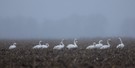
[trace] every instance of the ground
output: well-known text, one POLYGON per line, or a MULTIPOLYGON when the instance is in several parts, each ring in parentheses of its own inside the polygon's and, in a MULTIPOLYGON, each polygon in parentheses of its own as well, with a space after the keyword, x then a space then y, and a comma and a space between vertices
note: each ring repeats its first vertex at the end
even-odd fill
MULTIPOLYGON (((1 40, 0 43, 0 68, 135 68, 135 39, 127 38, 123 38, 123 42, 125 45, 126 46, 122 49, 116 49, 117 44, 119 44, 119 40, 117 38, 113 38, 110 43, 111 44, 111 48, 103 50, 98 49, 88 50, 85 49, 86 47, 94 42, 98 42, 101 38, 97 39, 78 39, 78 43, 79 48, 75 49, 69 50, 65 48, 62 50, 55 50, 51 49, 56 45, 59 44, 60 40, 42 40, 44 44, 47 42, 51 45, 50 46, 48 49, 32 49, 33 46, 37 44, 39 40, 1 40), (12 50, 9 50, 8 48, 11 43, 16 42, 17 44, 17 48, 12 50)), ((64 43, 66 45, 74 42, 71 40, 65 40, 64 43)), ((108 39, 103 39, 103 44, 106 44, 106 40, 108 39)))

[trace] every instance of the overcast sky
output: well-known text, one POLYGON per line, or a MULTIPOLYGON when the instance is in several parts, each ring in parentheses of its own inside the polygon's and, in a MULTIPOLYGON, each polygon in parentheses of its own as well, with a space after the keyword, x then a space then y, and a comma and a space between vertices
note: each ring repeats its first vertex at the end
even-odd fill
POLYGON ((84 37, 95 37, 104 36, 102 37, 111 36, 134 36, 135 32, 134 33, 132 29, 135 22, 135 0, 66 0, 68 1, 62 0, 0 0, 0 38, 65 38, 84 37), (131 24, 127 26, 126 27, 127 22, 131 22, 131 24), (128 30, 129 34, 127 32, 128 30), (131 26, 132 28, 129 27, 131 26))

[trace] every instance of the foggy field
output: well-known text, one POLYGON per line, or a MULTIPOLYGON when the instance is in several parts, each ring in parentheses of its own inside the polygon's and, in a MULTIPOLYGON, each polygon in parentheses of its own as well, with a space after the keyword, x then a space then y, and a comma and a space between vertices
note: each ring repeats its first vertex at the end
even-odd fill
POLYGON ((135 0, 0 0, 0 68, 135 68, 135 30, 134 32, 135 26, 135 0), (87 47, 92 44, 94 46, 87 47), (87 49, 89 48, 96 48, 94 49, 87 49), (78 38, 76 40, 72 38, 78 38), (55 46, 59 44, 61 46, 55 46), (40 49, 34 49, 36 48, 42 48, 40 49), (54 50, 56 49, 62 49, 60 50, 54 50), (95 45, 92 43, 96 42, 95 45))
MULTIPOLYGON (((0 43, 0 68, 121 68, 134 68, 135 66, 135 39, 128 38, 123 38, 123 42, 125 45, 126 46, 122 49, 116 49, 117 44, 119 44, 119 40, 116 38, 112 38, 111 42, 110 40, 111 48, 103 50, 98 49, 88 50, 84 49, 89 45, 91 45, 95 40, 96 44, 101 38, 96 38, 98 39, 78 39, 78 41, 77 45, 79 46, 77 49, 69 50, 65 48, 62 50, 53 50, 53 48, 54 46, 59 44, 61 40, 41 40, 44 42, 41 44, 45 44, 47 41, 50 45, 51 46, 47 49, 33 49, 31 48, 37 44, 39 40, 1 40, 0 43), (15 49, 9 50, 8 47, 14 42, 18 43, 17 44, 17 48, 15 49)), ((66 45, 74 42, 72 41, 74 40, 64 40, 64 44, 66 45)), ((106 40, 108 39, 103 39, 103 44, 106 44, 106 40)))

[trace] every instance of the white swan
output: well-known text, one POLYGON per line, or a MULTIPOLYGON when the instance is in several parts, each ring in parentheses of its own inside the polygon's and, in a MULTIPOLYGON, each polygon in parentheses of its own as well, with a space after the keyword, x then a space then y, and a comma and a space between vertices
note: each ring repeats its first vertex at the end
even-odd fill
POLYGON ((43 41, 39 41, 39 44, 34 46, 33 49, 38 49, 42 47, 41 42, 43 41))
POLYGON ((110 43, 108 42, 112 39, 108 39, 107 41, 107 45, 103 45, 100 49, 105 49, 110 48, 110 43))
POLYGON ((88 49, 94 49, 96 44, 95 42, 92 43, 94 44, 87 47, 85 48, 88 49))
POLYGON ((49 46, 49 44, 47 42, 45 45, 41 45, 41 48, 48 48, 49 46))
POLYGON ((76 45, 77 41, 78 40, 74 39, 74 44, 68 44, 66 47, 69 49, 73 49, 78 48, 77 43, 76 45))
POLYGON ((65 45, 63 43, 64 39, 63 38, 59 45, 57 45, 52 49, 56 49, 59 50, 63 49, 65 45))
POLYGON ((95 48, 99 48, 103 46, 104 45, 100 42, 103 42, 103 40, 100 40, 98 44, 95 45, 95 48))
POLYGON ((13 45, 10 45, 9 49, 13 49, 16 48, 16 43, 13 43, 13 45))
POLYGON ((119 38, 120 42, 120 44, 118 44, 116 48, 122 48, 126 45, 124 45, 121 38, 119 38))

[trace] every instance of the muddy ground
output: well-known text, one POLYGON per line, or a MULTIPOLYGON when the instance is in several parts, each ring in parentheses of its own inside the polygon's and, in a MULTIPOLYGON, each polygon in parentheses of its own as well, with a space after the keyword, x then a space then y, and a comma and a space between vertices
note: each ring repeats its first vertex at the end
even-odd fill
MULTIPOLYGON (((39 40, 1 40, 0 43, 0 68, 135 68, 135 39, 127 38, 122 38, 125 45, 126 46, 122 49, 116 49, 117 44, 119 44, 120 43, 118 39, 116 38, 112 38, 111 42, 110 40, 111 48, 103 50, 98 49, 88 50, 84 49, 89 45, 91 44, 95 41, 96 42, 102 38, 98 39, 78 39, 78 43, 77 43, 79 47, 78 49, 69 50, 65 48, 62 50, 55 50, 51 49, 56 45, 59 44, 60 40, 41 40, 44 42, 41 44, 45 44, 47 41, 50 45, 51 46, 47 49, 32 49, 33 46, 37 44, 39 40), (14 42, 18 43, 17 44, 17 48, 12 50, 9 50, 8 47, 14 42)), ((65 40, 64 43, 66 45, 70 43, 73 43, 73 40, 65 40)), ((108 39, 103 39, 103 44, 106 44, 106 40, 108 39)))

